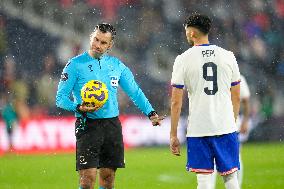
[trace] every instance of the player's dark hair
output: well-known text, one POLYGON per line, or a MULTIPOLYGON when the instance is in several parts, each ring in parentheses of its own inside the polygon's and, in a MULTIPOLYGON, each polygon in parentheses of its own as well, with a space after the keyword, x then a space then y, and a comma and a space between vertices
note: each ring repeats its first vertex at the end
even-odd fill
POLYGON ((191 15, 186 18, 184 23, 184 27, 192 27, 196 28, 200 31, 205 34, 208 34, 210 30, 211 26, 211 21, 209 17, 205 15, 197 14, 193 14, 195 15, 191 15))
POLYGON ((101 31, 103 33, 109 32, 112 34, 112 38, 113 40, 116 34, 116 31, 114 27, 110 24, 106 23, 101 23, 97 25, 96 24, 95 30, 97 30, 97 29, 101 31))

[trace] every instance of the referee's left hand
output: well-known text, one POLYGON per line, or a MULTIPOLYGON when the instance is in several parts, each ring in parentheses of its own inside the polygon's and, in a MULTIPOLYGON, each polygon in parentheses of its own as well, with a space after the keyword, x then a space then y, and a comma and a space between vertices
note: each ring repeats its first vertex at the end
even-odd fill
POLYGON ((86 106, 83 102, 83 104, 79 106, 79 110, 82 112, 93 112, 97 110, 99 108, 95 107, 91 106, 93 107, 86 106))
POLYGON ((164 118, 165 120, 165 116, 160 116, 157 114, 156 114, 152 116, 151 115, 150 119, 152 123, 153 126, 161 126, 161 122, 164 118))

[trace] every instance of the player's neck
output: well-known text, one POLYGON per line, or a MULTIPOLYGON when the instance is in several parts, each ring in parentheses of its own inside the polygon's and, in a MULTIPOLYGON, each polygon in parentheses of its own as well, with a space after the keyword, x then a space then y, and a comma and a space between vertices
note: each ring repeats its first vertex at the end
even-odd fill
POLYGON ((201 38, 194 41, 194 46, 202 45, 207 44, 209 44, 209 42, 208 38, 201 38))

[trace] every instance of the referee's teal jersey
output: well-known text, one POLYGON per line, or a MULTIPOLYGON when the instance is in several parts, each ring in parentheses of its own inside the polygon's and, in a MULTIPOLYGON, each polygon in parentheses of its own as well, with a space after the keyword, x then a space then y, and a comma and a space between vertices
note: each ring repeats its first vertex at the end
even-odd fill
POLYGON ((118 85, 122 88, 140 110, 146 115, 147 115, 154 110, 146 97, 136 82, 132 73, 129 68, 122 63, 118 58, 106 54, 97 59, 92 57, 85 51, 84 53, 73 58, 68 62, 63 70, 59 84, 56 99, 56 106, 69 111, 74 111, 76 117, 81 117, 80 113, 76 112, 76 108, 78 104, 82 104, 82 100, 80 95, 80 91, 84 84, 91 80, 99 80, 106 84, 109 92, 109 97, 106 103, 103 107, 96 111, 91 113, 87 113, 87 117, 94 119, 107 118, 115 117, 119 115, 118 98, 118 85))

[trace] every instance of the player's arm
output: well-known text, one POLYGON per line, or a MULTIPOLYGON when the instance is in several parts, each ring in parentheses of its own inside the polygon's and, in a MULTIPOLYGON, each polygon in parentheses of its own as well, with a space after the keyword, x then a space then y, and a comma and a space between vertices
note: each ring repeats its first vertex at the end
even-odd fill
POLYGON ((181 88, 173 87, 172 89, 171 108, 171 121, 170 140, 170 146, 171 150, 174 155, 180 155, 180 145, 179 141, 177 137, 177 132, 178 124, 180 116, 182 104, 183 94, 183 89, 181 88))
POLYGON ((240 129, 240 133, 247 133, 248 129, 248 124, 250 113, 250 104, 249 97, 247 97, 242 99, 241 100, 241 104, 243 112, 243 117, 240 129))
POLYGON ((240 74, 238 65, 235 57, 233 53, 231 51, 232 62, 233 60, 232 68, 232 72, 231 89, 231 99, 233 107, 234 116, 235 120, 236 121, 239 114, 240 106, 240 88, 241 76, 240 74))
POLYGON ((122 72, 119 82, 119 83, 122 88, 134 103, 145 115, 149 117, 152 122, 152 123, 154 126, 162 124, 160 122, 165 118, 163 117, 158 116, 147 98, 136 82, 132 73, 129 69, 128 67, 125 67, 122 72))
POLYGON ((235 120, 236 121, 239 114, 240 104, 240 84, 238 84, 236 85, 231 87, 231 99, 233 107, 234 116, 235 120))
POLYGON ((244 134, 248 132, 248 125, 250 114, 250 91, 246 80, 243 76, 242 78, 240 90, 241 96, 241 102, 242 112, 243 116, 242 121, 240 128, 240 133, 242 133, 244 134))
POLYGON ((184 82, 184 72, 182 64, 183 66, 183 59, 182 61, 181 56, 177 56, 174 63, 173 69, 171 82, 173 87, 172 87, 171 108, 171 120, 170 141, 170 147, 172 154, 179 156, 180 154, 180 144, 177 135, 177 129, 181 111, 183 94, 184 82))

